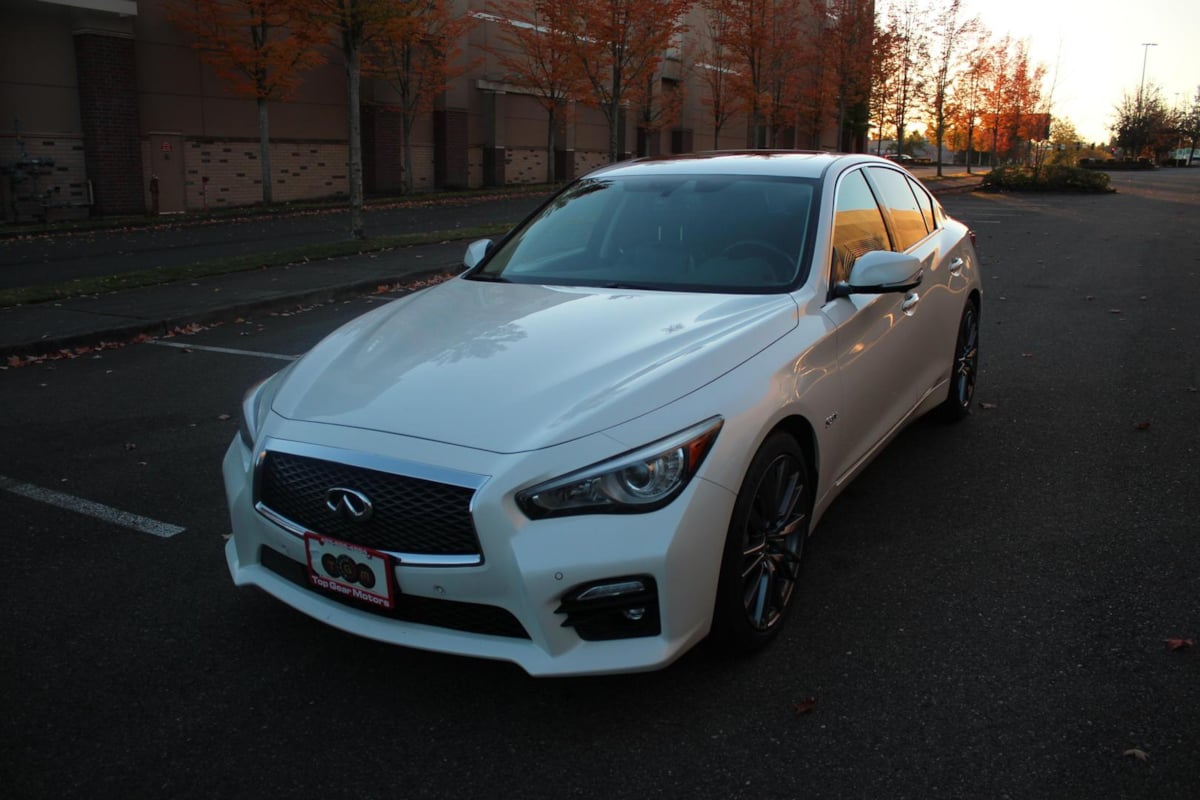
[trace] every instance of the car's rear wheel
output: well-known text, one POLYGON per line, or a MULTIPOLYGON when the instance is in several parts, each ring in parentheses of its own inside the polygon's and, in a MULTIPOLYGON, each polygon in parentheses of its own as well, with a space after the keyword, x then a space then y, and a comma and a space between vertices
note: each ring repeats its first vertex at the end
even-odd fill
POLYGON ((974 303, 970 302, 964 310, 958 330, 955 345, 948 397, 941 407, 941 412, 944 419, 954 422, 963 419, 969 414, 975 391, 978 367, 979 331, 979 313, 974 303))
POLYGON ((791 608, 799 575, 800 563, 809 529, 812 496, 805 456, 795 439, 786 433, 778 432, 768 437, 751 462, 735 503, 724 551, 713 621, 713 637, 721 645, 736 652, 749 652, 762 647, 777 635, 791 608))

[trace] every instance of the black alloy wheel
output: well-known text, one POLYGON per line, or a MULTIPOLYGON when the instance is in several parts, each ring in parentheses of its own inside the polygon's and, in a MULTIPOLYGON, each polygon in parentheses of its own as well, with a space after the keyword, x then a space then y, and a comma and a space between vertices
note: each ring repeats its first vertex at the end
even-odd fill
POLYGON ((957 333, 948 397, 943 406, 943 416, 949 421, 958 421, 968 416, 975 392, 978 369, 979 337, 978 310, 972 301, 964 310, 957 333))
POLYGON ((809 531, 811 491, 804 454, 794 439, 785 433, 775 433, 768 438, 753 459, 736 501, 725 548, 713 624, 714 637, 735 651, 753 651, 765 645, 776 635, 786 619, 796 588, 805 541, 809 531))

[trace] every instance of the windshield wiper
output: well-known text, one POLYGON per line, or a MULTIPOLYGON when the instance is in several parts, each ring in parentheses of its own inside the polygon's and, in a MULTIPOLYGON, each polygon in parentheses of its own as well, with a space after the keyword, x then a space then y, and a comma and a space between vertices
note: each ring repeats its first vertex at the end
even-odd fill
POLYGON ((489 282, 506 283, 511 283, 511 281, 499 274, 492 274, 480 272, 466 277, 471 280, 476 280, 489 282))

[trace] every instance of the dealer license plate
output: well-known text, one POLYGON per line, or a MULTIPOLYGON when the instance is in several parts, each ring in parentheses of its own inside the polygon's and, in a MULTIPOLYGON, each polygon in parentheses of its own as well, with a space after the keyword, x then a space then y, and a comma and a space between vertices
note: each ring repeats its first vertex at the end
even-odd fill
POLYGON ((310 582, 317 588, 381 608, 392 609, 395 605, 395 590, 390 558, 379 551, 308 532, 305 536, 310 582))

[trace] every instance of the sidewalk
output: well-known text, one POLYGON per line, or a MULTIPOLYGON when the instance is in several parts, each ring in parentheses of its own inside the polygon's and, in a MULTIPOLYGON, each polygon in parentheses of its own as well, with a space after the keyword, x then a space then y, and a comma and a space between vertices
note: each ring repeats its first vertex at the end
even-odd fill
MULTIPOLYGON (((402 284, 440 273, 459 271, 467 241, 452 241, 441 244, 411 247, 307 263, 213 276, 199 279, 38 304, 0 308, 0 366, 11 357, 47 355, 68 349, 128 341, 139 336, 157 336, 193 323, 208 324, 371 293, 383 286, 402 284)), ((979 185, 980 177, 963 175, 928 182, 933 193, 969 190, 979 185)), ((487 207, 492 201, 485 200, 461 209, 464 217, 479 218, 509 210, 503 206, 487 207)), ((139 233, 133 232, 126 236, 137 241, 139 233)), ((159 234, 147 231, 146 240, 159 234)))

